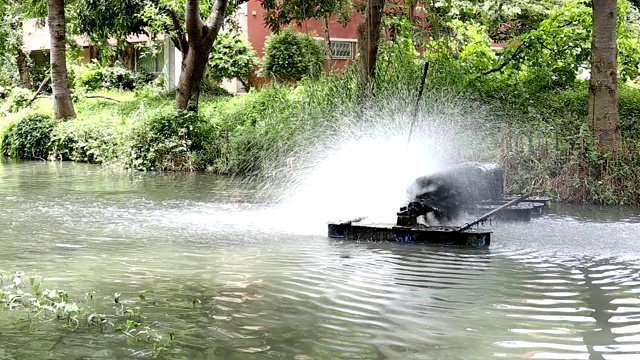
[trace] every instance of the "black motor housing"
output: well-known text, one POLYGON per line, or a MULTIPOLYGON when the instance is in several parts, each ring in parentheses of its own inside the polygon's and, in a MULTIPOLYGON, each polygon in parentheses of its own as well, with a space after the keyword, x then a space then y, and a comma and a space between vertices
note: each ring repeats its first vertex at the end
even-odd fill
POLYGON ((458 217, 465 207, 488 200, 493 200, 502 198, 504 194, 504 183, 502 171, 497 163, 465 163, 448 168, 442 171, 421 177, 415 180, 408 190, 410 200, 408 205, 400 209, 398 216, 398 225, 406 224, 405 226, 415 225, 415 217, 432 212, 439 222, 448 222, 458 217))

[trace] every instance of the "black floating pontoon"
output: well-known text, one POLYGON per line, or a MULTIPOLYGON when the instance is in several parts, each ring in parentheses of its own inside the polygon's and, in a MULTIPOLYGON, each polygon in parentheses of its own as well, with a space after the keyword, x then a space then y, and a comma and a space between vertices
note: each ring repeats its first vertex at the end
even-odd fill
POLYGON ((497 164, 459 165, 440 173, 418 178, 409 191, 412 200, 398 212, 396 224, 363 223, 364 218, 345 221, 332 222, 328 224, 328 236, 332 238, 361 241, 381 242, 424 243, 442 245, 481 247, 489 247, 491 239, 491 231, 478 227, 489 219, 496 218, 507 220, 530 220, 532 216, 539 214, 549 205, 549 198, 533 197, 526 195, 504 195, 502 174, 497 164), (462 211, 478 218, 461 226, 440 225, 457 217, 462 211), (429 224, 427 218, 429 213, 438 224, 429 224))
POLYGON ((490 231, 458 231, 456 227, 444 226, 422 227, 418 226, 414 227, 373 224, 359 224, 348 222, 329 223, 328 234, 330 238, 362 241, 381 242, 418 243, 424 243, 442 245, 483 247, 489 246, 490 242, 490 231))

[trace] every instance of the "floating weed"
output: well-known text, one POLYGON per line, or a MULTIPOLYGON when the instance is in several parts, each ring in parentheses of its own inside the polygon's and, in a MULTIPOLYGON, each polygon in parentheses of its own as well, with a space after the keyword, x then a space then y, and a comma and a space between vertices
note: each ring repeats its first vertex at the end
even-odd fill
MULTIPOLYGON (((24 272, 0 272, 0 312, 9 311, 20 314, 19 319, 30 326, 39 320, 46 321, 59 320, 69 331, 96 329, 101 333, 120 333, 126 336, 129 342, 143 344, 147 350, 144 354, 155 357, 173 347, 176 336, 174 332, 168 331, 166 335, 155 329, 157 323, 144 323, 145 318, 142 314, 142 305, 156 303, 148 300, 149 291, 140 292, 132 300, 122 298, 122 293, 115 293, 112 299, 115 305, 111 315, 98 311, 99 304, 96 300, 97 291, 85 293, 83 298, 74 301, 66 291, 59 289, 50 289, 43 287, 43 278, 35 276, 26 277, 24 272)), ((193 302, 195 308, 196 299, 193 302)))
POLYGON ((202 303, 200 299, 196 298, 193 298, 192 301, 192 309, 194 310, 196 309, 196 305, 198 305, 202 303))
POLYGON ((165 351, 172 347, 176 337, 174 332, 168 332, 168 336, 166 337, 156 330, 150 327, 149 325, 143 326, 138 322, 130 319, 125 321, 125 323, 116 327, 115 331, 120 332, 127 336, 129 340, 135 343, 141 342, 149 345, 151 353, 156 358, 160 353, 165 351))

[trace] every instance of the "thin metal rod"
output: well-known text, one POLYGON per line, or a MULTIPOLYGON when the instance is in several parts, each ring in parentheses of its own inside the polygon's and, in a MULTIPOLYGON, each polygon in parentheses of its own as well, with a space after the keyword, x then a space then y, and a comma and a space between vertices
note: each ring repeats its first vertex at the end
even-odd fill
POLYGON ((484 220, 490 216, 496 213, 529 197, 529 194, 525 194, 521 196, 483 215, 475 220, 464 225, 455 230, 458 232, 463 231, 484 220))
POLYGON ((413 118, 410 126, 407 143, 410 143, 412 134, 417 118, 418 114, 419 106, 422 96, 424 88, 425 82, 429 67, 429 63, 427 60, 424 65, 418 94, 414 108, 413 118))

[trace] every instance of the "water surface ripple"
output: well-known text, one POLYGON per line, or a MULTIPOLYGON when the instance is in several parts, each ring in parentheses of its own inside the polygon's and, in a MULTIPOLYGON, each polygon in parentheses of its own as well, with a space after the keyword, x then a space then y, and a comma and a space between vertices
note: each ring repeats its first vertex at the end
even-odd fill
MULTIPOLYGON (((640 359, 640 258, 639 223, 633 209, 612 209, 607 217, 589 217, 582 208, 555 208, 553 213, 526 223, 497 223, 490 251, 405 245, 357 243, 326 239, 322 220, 244 200, 252 193, 201 174, 167 176, 111 173, 99 167, 75 164, 0 163, 0 271, 20 270, 44 276, 47 287, 61 287, 76 295, 98 290, 97 297, 107 299, 119 291, 125 301, 134 301, 138 293, 148 290, 145 320, 159 330, 178 333, 177 346, 161 357, 180 359, 525 359, 640 359), (299 226, 301 222, 321 226, 299 226)), ((146 348, 117 334, 88 330, 71 331, 52 322, 30 326, 9 312, 0 312, 0 359, 63 358, 120 359, 150 356, 146 348)), ((104 312, 114 311, 105 299, 104 312)))

